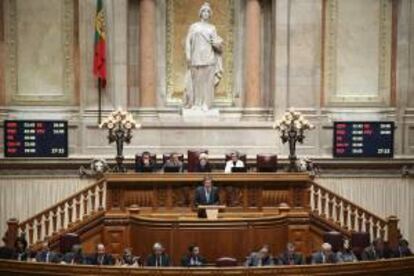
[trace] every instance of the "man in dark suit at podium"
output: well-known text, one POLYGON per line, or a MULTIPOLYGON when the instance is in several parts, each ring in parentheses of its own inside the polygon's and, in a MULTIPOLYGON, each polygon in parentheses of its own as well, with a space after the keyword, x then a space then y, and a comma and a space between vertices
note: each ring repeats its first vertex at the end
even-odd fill
MULTIPOLYGON (((195 192, 195 205, 196 207, 200 205, 218 205, 219 203, 219 197, 218 188, 213 186, 212 184, 212 180, 210 177, 206 176, 203 180, 203 185, 198 187, 197 188, 195 192)), ((207 217, 206 212, 204 209, 199 209, 198 212, 198 217, 201 218, 205 218, 207 217)))
POLYGON ((201 205, 218 205, 219 203, 219 199, 218 188, 213 186, 212 184, 212 180, 210 177, 206 176, 203 180, 203 185, 198 187, 197 188, 195 194, 195 204, 196 206, 201 205))

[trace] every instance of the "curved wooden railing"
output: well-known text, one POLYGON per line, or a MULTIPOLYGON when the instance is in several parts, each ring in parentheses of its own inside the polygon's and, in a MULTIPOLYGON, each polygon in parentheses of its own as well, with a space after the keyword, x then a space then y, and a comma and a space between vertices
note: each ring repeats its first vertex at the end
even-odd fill
POLYGON ((314 182, 311 182, 311 209, 314 214, 335 224, 349 234, 354 231, 357 232, 368 232, 373 239, 377 238, 381 238, 390 242, 390 244, 395 244, 398 240, 399 233, 398 226, 398 221, 397 217, 393 216, 388 217, 388 219, 384 219, 374 214, 355 204, 341 196, 314 182))
POLYGON ((19 223, 17 219, 10 219, 8 222, 8 229, 6 235, 7 245, 12 246, 16 237, 22 234, 26 235, 29 246, 31 246, 57 234, 61 233, 76 223, 100 211, 104 211, 105 195, 105 179, 103 178, 92 185, 85 188, 65 199, 55 204, 49 208, 19 223))
POLYGON ((216 267, 194 268, 177 267, 161 268, 153 268, 149 267, 137 268, 113 266, 92 266, 86 265, 82 266, 74 265, 52 264, 29 262, 5 261, 0 261, 0 275, 7 275, 46 275, 126 275, 168 275, 172 276, 193 275, 258 275, 266 276, 267 275, 357 275, 412 275, 414 268, 414 256, 409 258, 393 259, 369 262, 363 262, 336 264, 310 265, 276 266, 248 268, 246 267, 228 267, 220 268, 216 267))

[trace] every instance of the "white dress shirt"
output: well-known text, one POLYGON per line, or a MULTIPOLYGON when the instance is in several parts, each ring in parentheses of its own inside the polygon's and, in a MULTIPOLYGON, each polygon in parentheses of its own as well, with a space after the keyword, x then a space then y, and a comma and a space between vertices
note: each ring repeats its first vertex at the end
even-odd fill
POLYGON ((237 160, 235 165, 234 162, 235 161, 230 160, 226 162, 225 171, 223 172, 227 173, 231 173, 232 172, 232 168, 235 167, 243 168, 244 166, 244 162, 240 160, 237 160))

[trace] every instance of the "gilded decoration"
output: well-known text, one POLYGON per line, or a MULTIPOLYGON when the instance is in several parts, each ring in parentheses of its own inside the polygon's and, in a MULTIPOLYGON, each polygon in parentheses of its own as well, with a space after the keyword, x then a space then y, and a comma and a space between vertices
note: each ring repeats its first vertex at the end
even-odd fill
MULTIPOLYGON (((201 6, 205 1, 203 0, 169 0, 167 4, 167 104, 181 104, 183 100, 185 84, 185 75, 187 68, 185 54, 185 39, 189 28, 191 24, 199 20, 199 10, 201 6)), ((211 23, 215 25, 219 36, 223 37, 224 43, 223 61, 224 73, 223 78, 215 91, 214 99, 214 103, 227 105, 232 103, 233 95, 232 96, 233 76, 233 37, 234 15, 234 0, 211 0, 210 2, 213 12, 211 23)))

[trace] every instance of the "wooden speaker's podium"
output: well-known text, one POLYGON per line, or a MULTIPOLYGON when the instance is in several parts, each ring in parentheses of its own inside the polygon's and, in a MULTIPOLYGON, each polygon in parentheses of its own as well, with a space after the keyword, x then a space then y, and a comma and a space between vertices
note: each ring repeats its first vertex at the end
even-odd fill
POLYGON ((198 217, 202 218, 206 218, 210 220, 217 220, 219 211, 225 209, 225 205, 200 205, 196 208, 198 208, 198 217))

